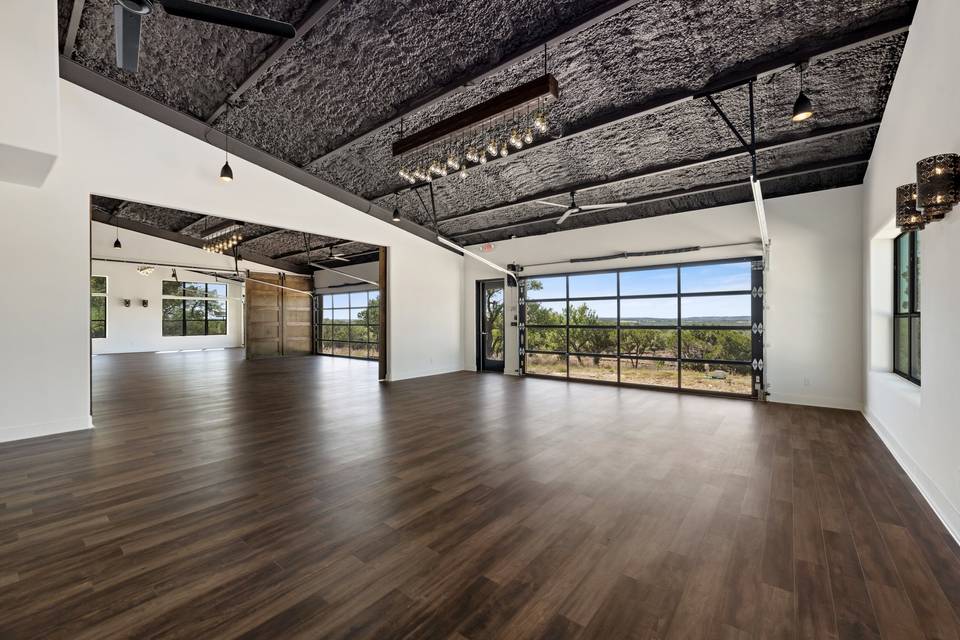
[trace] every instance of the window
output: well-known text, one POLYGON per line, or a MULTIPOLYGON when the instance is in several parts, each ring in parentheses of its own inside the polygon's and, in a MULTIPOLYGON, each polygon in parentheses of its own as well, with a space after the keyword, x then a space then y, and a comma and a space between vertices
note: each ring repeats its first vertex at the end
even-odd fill
POLYGON ((91 276, 90 281, 90 332, 91 338, 106 338, 107 306, 107 278, 104 276, 91 276))
POLYGON ((366 359, 379 359, 379 289, 337 294, 326 294, 322 296, 321 347, 321 354, 366 359))
POLYGON ((920 254, 920 240, 918 232, 912 231, 898 236, 894 242, 894 271, 894 372, 920 385, 921 375, 920 340, 921 332, 920 309, 921 283, 920 254))
POLYGON ((525 374, 753 396, 753 361, 762 359, 762 337, 752 329, 760 324, 762 301, 756 295, 763 281, 759 261, 747 259, 727 262, 668 266, 619 271, 525 278, 521 290, 524 328, 521 332, 522 366, 525 374))
POLYGON ((162 281, 162 336, 186 336, 227 335, 227 284, 221 283, 162 281))

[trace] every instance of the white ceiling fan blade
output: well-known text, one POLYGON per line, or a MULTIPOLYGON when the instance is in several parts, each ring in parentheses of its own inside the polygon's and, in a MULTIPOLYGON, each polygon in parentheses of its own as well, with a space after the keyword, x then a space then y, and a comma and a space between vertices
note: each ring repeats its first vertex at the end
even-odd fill
POLYGON ((582 205, 580 208, 584 210, 598 210, 614 208, 622 207, 627 206, 628 203, 624 202, 619 202, 615 203, 608 203, 600 204, 582 205))
POLYGON ((562 225, 567 219, 569 217, 575 213, 579 212, 581 208, 574 207, 576 208, 570 208, 565 211, 562 215, 556 222, 557 225, 562 225))
POLYGON ((536 203, 559 208, 566 208, 569 206, 565 204, 560 204, 543 200, 535 200, 534 202, 536 203))

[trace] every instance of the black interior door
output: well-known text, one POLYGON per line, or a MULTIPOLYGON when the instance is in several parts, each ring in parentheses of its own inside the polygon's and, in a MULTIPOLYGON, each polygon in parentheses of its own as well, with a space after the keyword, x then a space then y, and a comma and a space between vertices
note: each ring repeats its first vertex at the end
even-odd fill
POLYGON ((478 281, 478 370, 504 372, 504 365, 505 329, 504 324, 504 284, 503 280, 478 281))

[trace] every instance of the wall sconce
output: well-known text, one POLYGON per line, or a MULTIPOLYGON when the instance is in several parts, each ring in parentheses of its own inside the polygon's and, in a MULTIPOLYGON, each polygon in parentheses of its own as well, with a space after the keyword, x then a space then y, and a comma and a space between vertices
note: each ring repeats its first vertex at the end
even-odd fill
POLYGON ((129 299, 123 299, 122 302, 124 307, 130 307, 131 305, 131 300, 129 299))
POLYGON ((925 222, 941 221, 946 215, 960 200, 960 154, 941 154, 920 160, 917 164, 917 208, 921 210, 925 222))
POLYGON ((896 205, 896 223, 904 232, 923 229, 925 225, 924 217, 917 208, 917 183, 911 183, 897 188, 896 193, 897 202, 896 205))
POLYGON ((142 305, 142 307, 147 308, 149 305, 149 301, 146 299, 142 299, 141 303, 142 305))

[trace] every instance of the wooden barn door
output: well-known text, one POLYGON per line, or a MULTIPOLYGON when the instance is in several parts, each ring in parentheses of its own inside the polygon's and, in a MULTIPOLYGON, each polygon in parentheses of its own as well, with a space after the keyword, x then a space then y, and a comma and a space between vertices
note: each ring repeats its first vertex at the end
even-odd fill
MULTIPOLYGON (((309 355, 313 353, 313 308, 311 295, 299 294, 292 291, 281 290, 282 306, 282 355, 309 355)), ((285 275, 283 284, 288 288, 306 292, 312 291, 313 283, 311 277, 285 275)))
POLYGON ((249 273, 246 282, 246 319, 247 323, 246 340, 246 354, 249 359, 290 355, 307 355, 312 353, 312 304, 310 296, 279 288, 283 287, 308 292, 312 290, 312 281, 309 277, 264 273, 249 273))

